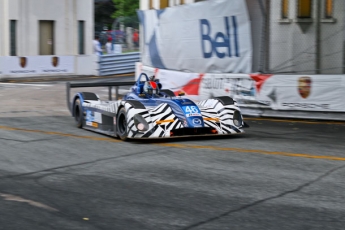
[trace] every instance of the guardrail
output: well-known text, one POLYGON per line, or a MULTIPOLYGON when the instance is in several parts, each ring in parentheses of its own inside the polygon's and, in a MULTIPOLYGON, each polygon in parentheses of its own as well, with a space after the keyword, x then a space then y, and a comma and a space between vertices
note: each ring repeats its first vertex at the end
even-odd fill
POLYGON ((105 55, 99 56, 99 76, 114 75, 116 74, 133 73, 135 72, 135 63, 140 61, 140 52, 131 52, 133 53, 119 54, 115 54, 105 55))

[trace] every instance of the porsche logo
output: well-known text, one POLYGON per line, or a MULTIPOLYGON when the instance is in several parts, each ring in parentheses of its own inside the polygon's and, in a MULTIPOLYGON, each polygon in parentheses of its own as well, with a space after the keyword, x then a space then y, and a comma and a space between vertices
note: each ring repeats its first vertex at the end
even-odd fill
POLYGON ((59 63, 59 58, 55 56, 53 57, 52 58, 52 65, 55 67, 57 67, 59 63))
POLYGON ((305 76, 298 78, 298 89, 299 93, 302 98, 307 98, 310 94, 311 90, 311 86, 312 82, 310 77, 306 76, 305 76))
POLYGON ((27 64, 27 58, 25 57, 20 57, 19 60, 19 65, 23 68, 25 68, 27 64))

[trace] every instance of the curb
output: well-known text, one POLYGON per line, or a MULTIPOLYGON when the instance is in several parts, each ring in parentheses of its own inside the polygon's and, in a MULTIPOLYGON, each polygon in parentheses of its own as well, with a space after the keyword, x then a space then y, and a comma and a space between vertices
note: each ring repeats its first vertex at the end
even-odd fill
POLYGON ((30 77, 10 78, 0 78, 0 82, 5 83, 17 83, 38 82, 42 82, 63 81, 71 81, 80 80, 101 79, 109 79, 113 78, 126 77, 133 76, 135 75, 134 71, 133 73, 124 74, 112 75, 105 76, 85 75, 78 75, 58 76, 50 76, 34 77, 30 77))

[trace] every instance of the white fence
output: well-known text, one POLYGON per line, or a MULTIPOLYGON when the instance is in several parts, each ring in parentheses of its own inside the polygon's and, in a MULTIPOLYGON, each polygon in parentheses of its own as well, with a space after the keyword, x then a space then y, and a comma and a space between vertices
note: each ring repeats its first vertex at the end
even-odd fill
POLYGON ((151 75, 155 74, 162 84, 164 88, 172 89, 176 94, 182 90, 189 97, 195 100, 201 100, 216 96, 229 96, 235 99, 245 114, 254 116, 281 117, 312 119, 345 120, 345 101, 343 98, 345 90, 345 75, 288 75, 234 74, 215 74, 189 73, 160 69, 144 66, 137 62, 136 77, 141 71, 151 75))

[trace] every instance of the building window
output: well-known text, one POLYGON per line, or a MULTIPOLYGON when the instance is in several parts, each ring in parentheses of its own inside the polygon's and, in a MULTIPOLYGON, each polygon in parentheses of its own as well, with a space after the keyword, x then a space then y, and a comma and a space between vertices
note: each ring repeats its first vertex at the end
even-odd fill
POLYGON ((181 5, 185 4, 185 0, 181 0, 180 3, 181 5))
POLYGON ((287 19, 288 17, 288 11, 289 13, 288 8, 289 4, 289 0, 282 0, 281 3, 282 4, 281 7, 281 13, 282 11, 281 18, 283 19, 287 19))
POLYGON ((160 9, 163 9, 168 7, 169 5, 169 0, 160 0, 160 9))
POLYGON ((325 18, 332 18, 333 14, 333 0, 325 0, 325 18))
POLYGON ((16 20, 10 20, 10 56, 16 56, 16 20))
POLYGON ((311 18, 311 8, 312 0, 298 0, 298 18, 311 18))
POLYGON ((83 21, 78 21, 78 54, 81 54, 79 55, 85 54, 85 48, 84 39, 85 35, 84 37, 85 22, 83 21))
POLYGON ((39 55, 54 55, 54 21, 50 21, 42 20, 44 21, 39 21, 39 55))

